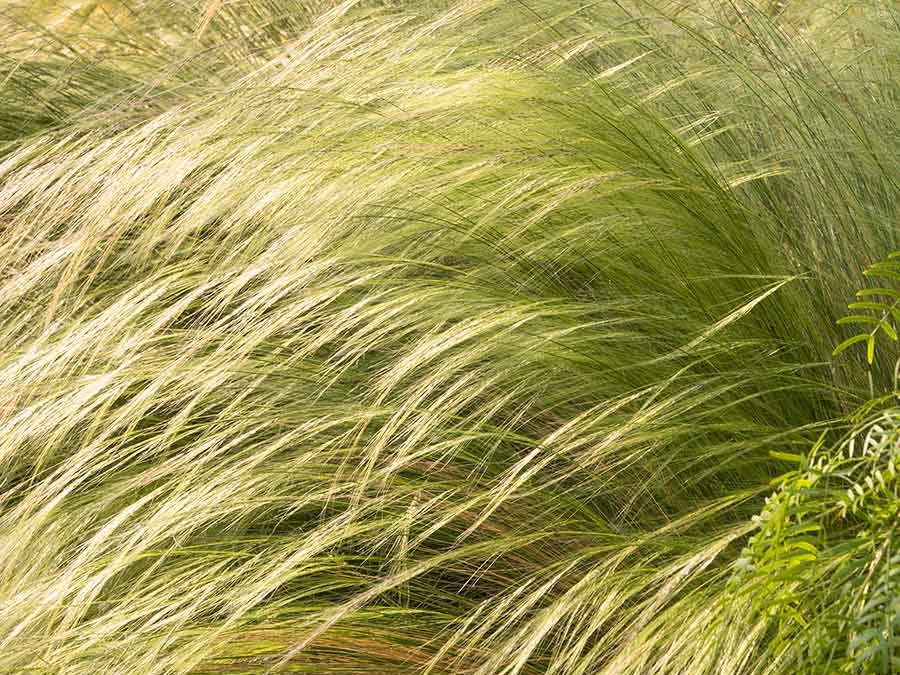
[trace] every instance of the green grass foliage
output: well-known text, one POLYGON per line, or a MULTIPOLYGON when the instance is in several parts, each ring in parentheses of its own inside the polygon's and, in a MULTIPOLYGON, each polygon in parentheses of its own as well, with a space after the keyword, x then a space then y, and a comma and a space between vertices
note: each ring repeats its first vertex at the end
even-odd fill
POLYGON ((892 0, 744 2, 737 0, 433 0, 336 2, 327 0, 2 0, 0 12, 0 673, 131 675, 309 673, 320 675, 775 675, 900 672, 900 324, 900 13, 892 0))

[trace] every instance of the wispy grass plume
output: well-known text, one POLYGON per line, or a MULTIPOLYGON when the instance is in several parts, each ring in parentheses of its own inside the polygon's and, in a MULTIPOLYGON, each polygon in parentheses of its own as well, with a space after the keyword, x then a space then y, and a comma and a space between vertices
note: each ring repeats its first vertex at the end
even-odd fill
POLYGON ((900 668, 899 425, 900 414, 898 166, 900 162, 900 16, 891 2, 568 2, 549 0, 304 1, 98 0, 68 3, 0 1, 0 672, 93 675, 253 673, 511 675, 738 675, 891 673, 900 668))

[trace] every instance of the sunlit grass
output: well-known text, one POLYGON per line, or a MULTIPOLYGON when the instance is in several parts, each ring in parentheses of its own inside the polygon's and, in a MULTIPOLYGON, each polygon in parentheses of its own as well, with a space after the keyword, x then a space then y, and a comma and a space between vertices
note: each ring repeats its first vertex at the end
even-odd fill
POLYGON ((110 1, 69 4, 4 2, 0 20, 0 261, 0 671, 78 674, 263 673, 411 673, 499 675, 891 673, 900 657, 898 522, 898 346, 891 309, 859 308, 887 323, 870 355, 866 338, 834 357, 835 346, 870 326, 838 324, 860 289, 887 286, 889 302, 900 281, 898 210, 898 15, 891 3, 588 3, 481 0, 433 3, 110 1))

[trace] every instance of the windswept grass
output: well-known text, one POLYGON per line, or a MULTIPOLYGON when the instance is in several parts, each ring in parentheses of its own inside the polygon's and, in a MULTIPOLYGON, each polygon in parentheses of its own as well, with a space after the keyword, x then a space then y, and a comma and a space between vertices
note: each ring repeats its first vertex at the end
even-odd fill
POLYGON ((87 675, 255 673, 509 675, 738 675, 890 673, 900 669, 900 552, 897 547, 900 354, 896 337, 900 275, 898 211, 900 16, 891 2, 588 2, 489 0, 402 2, 100 0, 70 4, 5 1, 0 6, 0 522, 0 672, 87 675), (876 326, 879 341, 863 338, 834 357, 835 346, 876 326), (875 320, 838 323, 848 312, 875 320))

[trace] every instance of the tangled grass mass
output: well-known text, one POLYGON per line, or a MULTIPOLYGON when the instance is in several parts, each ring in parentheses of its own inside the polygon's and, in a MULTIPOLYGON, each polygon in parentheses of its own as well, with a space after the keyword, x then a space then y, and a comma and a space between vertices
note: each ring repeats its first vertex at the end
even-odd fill
POLYGON ((0 672, 16 675, 138 675, 306 673, 318 675, 815 675, 900 673, 900 8, 894 0, 36 0, 0 0, 0 672))

